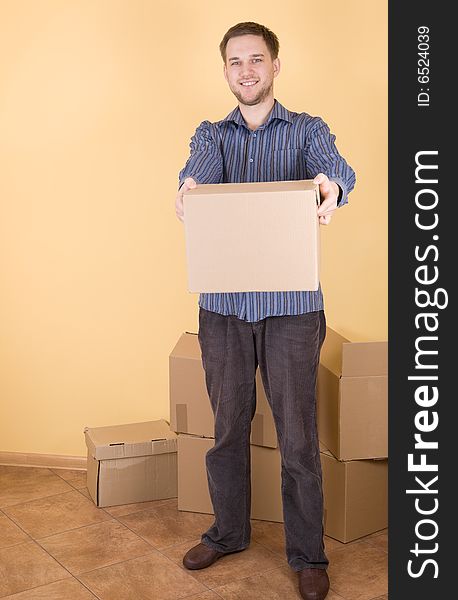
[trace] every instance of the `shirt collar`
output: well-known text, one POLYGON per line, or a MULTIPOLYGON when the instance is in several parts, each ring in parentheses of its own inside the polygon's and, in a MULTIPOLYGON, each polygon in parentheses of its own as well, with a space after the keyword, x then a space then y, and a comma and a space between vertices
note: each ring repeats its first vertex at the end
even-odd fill
MULTIPOLYGON (((275 99, 274 105, 271 111, 267 120, 260 128, 265 128, 272 120, 276 118, 282 120, 292 123, 293 122, 292 113, 288 110, 275 99)), ((234 122, 238 125, 242 125, 246 127, 245 121, 238 106, 231 112, 227 115, 223 121, 230 121, 234 122)))

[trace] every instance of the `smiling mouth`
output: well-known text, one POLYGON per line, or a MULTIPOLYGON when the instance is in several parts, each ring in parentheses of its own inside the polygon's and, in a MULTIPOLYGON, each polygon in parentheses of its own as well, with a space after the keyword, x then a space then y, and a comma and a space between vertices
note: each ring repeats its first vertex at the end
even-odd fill
POLYGON ((241 82, 240 85, 242 85, 244 87, 251 87, 257 84, 259 82, 256 80, 246 80, 248 81, 241 82))

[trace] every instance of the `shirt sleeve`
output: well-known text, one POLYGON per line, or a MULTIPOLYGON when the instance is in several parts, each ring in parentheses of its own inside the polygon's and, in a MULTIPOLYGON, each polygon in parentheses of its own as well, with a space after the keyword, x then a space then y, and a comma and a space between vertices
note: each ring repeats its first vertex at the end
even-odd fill
POLYGON ((335 182, 340 187, 341 191, 339 195, 337 207, 341 207, 348 202, 348 195, 354 187, 356 179, 355 173, 345 160, 339 153, 335 144, 336 136, 331 133, 327 124, 319 118, 313 119, 312 127, 309 132, 306 149, 307 171, 308 177, 312 179, 321 172, 328 176, 330 180, 335 182))
POLYGON ((211 123, 208 121, 203 121, 196 130, 195 134, 192 136, 190 144, 190 155, 184 167, 179 174, 179 188, 187 177, 191 177, 199 184, 221 183, 223 179, 223 162, 220 150, 212 137, 211 128, 211 123))

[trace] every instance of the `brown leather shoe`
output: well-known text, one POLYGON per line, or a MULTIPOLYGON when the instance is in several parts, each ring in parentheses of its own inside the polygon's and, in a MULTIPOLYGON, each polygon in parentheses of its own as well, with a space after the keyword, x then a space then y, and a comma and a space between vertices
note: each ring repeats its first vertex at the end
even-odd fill
POLYGON ((188 569, 194 570, 206 568, 212 564, 221 557, 224 556, 224 553, 217 551, 210 547, 202 543, 199 543, 188 551, 183 558, 183 565, 188 569))
POLYGON ((306 568, 298 572, 299 578, 299 588, 301 596, 305 600, 324 600, 328 594, 329 588, 329 578, 326 569, 306 568))

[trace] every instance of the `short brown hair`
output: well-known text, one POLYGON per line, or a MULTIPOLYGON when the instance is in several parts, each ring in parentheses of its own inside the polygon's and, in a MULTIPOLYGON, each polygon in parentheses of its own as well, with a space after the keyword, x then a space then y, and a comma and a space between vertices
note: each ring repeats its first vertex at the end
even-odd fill
POLYGON ((219 46, 220 51, 224 62, 226 62, 226 47, 229 40, 234 37, 245 35, 254 35, 261 36, 264 40, 274 61, 278 56, 279 48, 279 41, 276 35, 266 27, 254 22, 242 22, 231 27, 225 34, 219 46))

